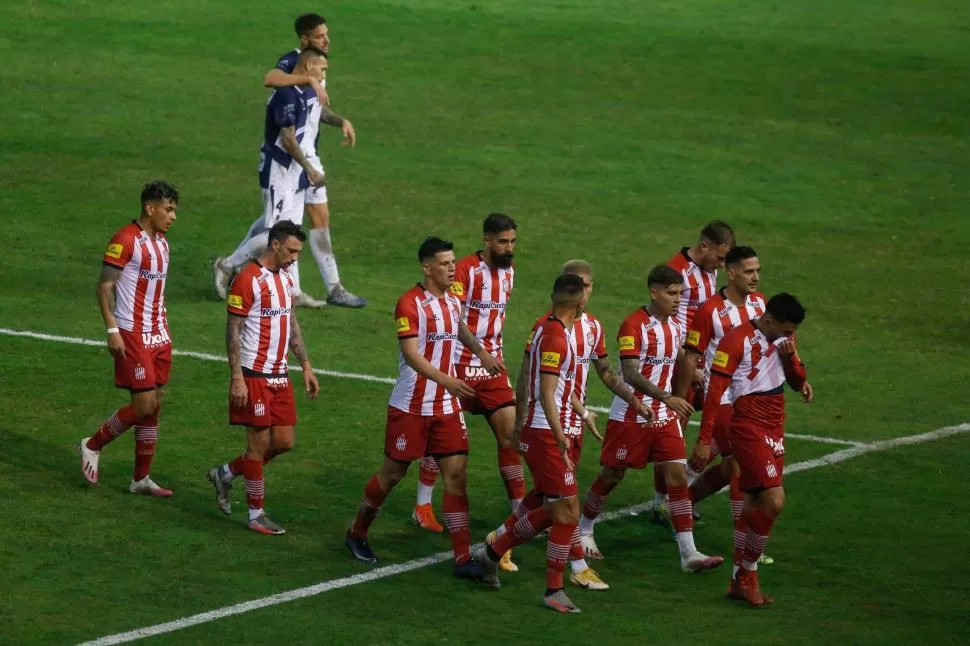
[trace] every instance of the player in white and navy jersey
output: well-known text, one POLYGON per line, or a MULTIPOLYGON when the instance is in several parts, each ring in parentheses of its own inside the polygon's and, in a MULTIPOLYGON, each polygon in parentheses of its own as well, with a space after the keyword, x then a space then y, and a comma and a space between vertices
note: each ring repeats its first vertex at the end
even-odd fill
POLYGON ((169 247, 166 235, 175 218, 180 196, 177 189, 165 182, 153 182, 142 187, 140 217, 117 231, 107 245, 97 289, 97 298, 106 329, 108 350, 114 359, 115 385, 130 392, 130 404, 119 409, 91 436, 82 439, 78 446, 83 476, 94 485, 99 480, 99 460, 102 449, 130 427, 135 426, 135 456, 134 473, 129 492, 162 497, 172 496, 173 492, 156 484, 149 474, 155 451, 162 390, 168 381, 172 352, 164 295, 169 265, 169 247))
POLYGON ((430 455, 437 461, 444 481, 443 510, 455 560, 455 576, 480 580, 484 574, 480 564, 471 559, 469 518, 466 479, 468 440, 459 398, 474 396, 474 389, 456 377, 453 359, 454 348, 460 343, 472 349, 487 371, 498 372, 498 363, 480 344, 462 321, 461 301, 448 289, 455 276, 455 259, 452 243, 431 236, 423 242, 417 254, 424 274, 423 282, 412 287, 399 299, 395 309, 396 330, 399 346, 399 375, 389 400, 384 442, 385 457, 379 470, 367 483, 359 510, 345 542, 355 559, 376 564, 377 559, 368 543, 368 530, 387 496, 406 474, 411 462, 430 455))
POLYGON ((290 349, 300 364, 304 390, 312 400, 319 393, 319 385, 309 360, 301 330, 292 307, 293 281, 288 269, 297 261, 306 236, 296 223, 284 220, 270 228, 268 246, 257 260, 251 262, 234 278, 227 301, 227 348, 231 374, 229 410, 230 424, 247 427, 247 447, 244 453, 223 466, 210 468, 208 475, 214 487, 220 511, 231 513, 229 491, 234 477, 244 475, 249 513, 249 528, 262 534, 273 535, 284 534, 285 530, 269 518, 264 511, 264 466, 275 457, 290 450, 295 442, 296 411, 292 384, 288 374, 287 359, 290 349))

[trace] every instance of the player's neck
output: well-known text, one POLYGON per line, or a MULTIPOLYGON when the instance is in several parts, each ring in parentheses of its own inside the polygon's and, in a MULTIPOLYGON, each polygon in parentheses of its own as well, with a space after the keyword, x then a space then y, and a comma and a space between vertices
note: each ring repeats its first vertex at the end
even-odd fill
POLYGON ((670 317, 660 313, 659 306, 655 302, 651 301, 649 305, 646 308, 649 314, 660 321, 664 322, 670 317))
POLYGON ((272 253, 267 253, 257 258, 257 262, 263 267, 268 270, 272 272, 277 272, 279 268, 272 253))
POLYGON ((730 302, 740 307, 744 305, 748 295, 736 289, 730 284, 728 284, 725 289, 725 296, 730 302))
POLYGON ((567 329, 571 329, 575 322, 577 317, 577 313, 574 307, 569 307, 559 308, 553 307, 552 312, 552 316, 557 319, 560 320, 567 329))
POLYGON ((479 252, 479 255, 482 260, 489 268, 493 269, 498 268, 491 253, 489 249, 485 248, 479 252))
POLYGON ((691 247, 687 251, 687 255, 690 259, 693 262, 699 266, 701 264, 696 260, 700 257, 700 252, 699 243, 691 247))
POLYGON ((155 239, 157 235, 157 232, 152 223, 149 217, 145 216, 140 216, 137 222, 140 227, 151 239, 155 239))
POLYGON ((752 320, 752 325, 763 334, 767 337, 767 333, 765 327, 766 327, 766 323, 763 318, 759 318, 753 321, 752 320))
POLYGON ((426 279, 422 284, 424 290, 430 293, 434 296, 439 298, 445 294, 446 289, 441 289, 436 286, 430 279, 426 279))

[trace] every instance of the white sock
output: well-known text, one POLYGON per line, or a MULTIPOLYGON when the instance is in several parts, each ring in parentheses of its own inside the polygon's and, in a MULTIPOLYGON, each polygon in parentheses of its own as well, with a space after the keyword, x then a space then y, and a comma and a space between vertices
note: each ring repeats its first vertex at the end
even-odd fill
POLYGON ((580 531, 581 535, 588 536, 593 535, 594 529, 594 525, 596 521, 594 518, 589 518, 582 514, 580 522, 580 531))
POLYGON ((264 513, 264 510, 260 508, 249 507, 248 511, 249 513, 249 520, 252 521, 259 517, 260 515, 264 513))
POLYGON ((429 485, 419 482, 418 485, 417 490, 416 505, 422 505, 431 504, 434 487, 433 485, 429 485))
POLYGON ((221 470, 221 478, 224 483, 230 483, 238 476, 235 474, 231 471, 229 464, 224 464, 221 470))
POLYGON ((298 261, 294 261, 287 269, 292 278, 294 284, 293 293, 294 297, 301 295, 302 291, 300 287, 300 281, 298 261))
POLYGON ((511 511, 513 514, 516 513, 523 500, 522 498, 518 498, 514 499, 510 499, 509 502, 511 511))
POLYGON ((659 492, 655 492, 654 501, 654 509, 659 509, 667 500, 667 495, 659 492))
POLYGON ((312 254, 318 265, 323 280, 327 287, 328 293, 332 292, 340 283, 339 273, 335 257, 333 252, 329 228, 314 228, 309 233, 310 245, 312 254))
POLYGON ((757 571, 758 567, 758 561, 752 562, 746 560, 742 560, 742 567, 749 571, 757 571))
POLYGON ((689 465, 686 469, 688 480, 688 485, 692 485, 697 478, 701 473, 693 470, 689 465))
POLYGON ((233 271, 237 270, 253 259, 256 258, 267 248, 269 235, 267 231, 256 235, 243 241, 231 255, 226 259, 225 264, 233 271))
POLYGON ((585 559, 579 559, 570 561, 571 568, 573 574, 577 574, 589 568, 589 567, 585 559))
POLYGON ((692 531, 676 533, 676 537, 681 557, 682 558, 686 558, 693 555, 697 552, 692 531))
POLYGON ((498 526, 496 530, 494 531, 496 539, 499 538, 507 533, 504 524, 498 526))
POLYGON ((740 567, 740 566, 736 564, 732 566, 732 578, 736 578, 740 567))

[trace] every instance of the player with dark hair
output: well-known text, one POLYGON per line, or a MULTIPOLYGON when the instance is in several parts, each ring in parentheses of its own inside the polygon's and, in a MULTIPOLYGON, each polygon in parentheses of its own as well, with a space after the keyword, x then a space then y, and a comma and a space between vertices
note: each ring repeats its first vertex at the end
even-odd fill
POLYGON ((461 578, 481 579, 484 574, 480 565, 471 559, 469 515, 466 481, 468 438, 459 398, 475 396, 475 389, 456 377, 453 359, 455 348, 459 343, 471 349, 487 367, 495 368, 495 360, 478 342, 462 321, 461 302, 449 289, 455 277, 455 259, 452 242, 431 236, 423 242, 418 253, 424 277, 423 282, 411 288, 398 300, 395 310, 396 331, 400 350, 399 375, 388 404, 384 448, 385 457, 379 470, 368 482, 356 517, 344 540, 355 559, 374 564, 377 560, 368 542, 368 530, 387 496, 406 474, 411 463, 425 456, 432 456, 440 467, 444 482, 443 509, 455 559, 454 575, 461 578))
POLYGON ((307 13, 297 17, 294 23, 294 30, 299 41, 299 47, 282 56, 275 67, 266 73, 263 80, 264 86, 268 88, 276 88, 308 85, 312 87, 323 105, 328 105, 329 101, 325 90, 325 80, 313 76, 294 72, 295 63, 301 51, 313 47, 329 55, 330 43, 329 28, 326 18, 321 15, 313 13, 307 13))
MULTIPOLYGON (((460 344, 455 346, 453 359, 458 377, 475 390, 475 397, 461 399, 463 411, 484 416, 495 436, 498 447, 498 466, 512 510, 520 503, 525 494, 524 474, 513 436, 516 398, 504 367, 503 338, 506 310, 514 284, 514 256, 517 238, 517 224, 511 217, 500 213, 490 213, 483 222, 483 248, 458 261, 450 290, 462 302, 464 322, 497 365, 498 372, 480 361, 471 349, 460 344)), ((431 502, 437 467, 433 459, 427 457, 421 461, 416 503, 412 516, 414 522, 420 526, 435 531, 442 531, 433 514, 431 502)), ((502 568, 511 571, 516 569, 509 553, 503 556, 502 568)))
POLYGON ((498 565, 503 554, 550 527, 547 545, 547 582, 542 604, 559 612, 581 612, 564 592, 563 578, 579 513, 578 492, 570 438, 566 436, 564 427, 572 409, 576 368, 575 323, 582 311, 585 295, 583 279, 574 273, 557 277, 553 287, 551 312, 540 327, 536 329, 530 341, 529 370, 518 378, 529 380, 528 397, 519 400, 517 404, 524 412, 524 422, 516 437, 533 479, 533 487, 527 497, 542 502, 521 518, 515 512, 504 522, 505 532, 487 543, 476 555, 486 569, 486 583, 499 588, 498 565))
POLYGON ((673 369, 681 353, 685 331, 676 314, 684 281, 681 274, 667 265, 658 265, 650 271, 647 281, 651 302, 628 316, 621 325, 617 337, 623 378, 634 389, 636 398, 649 406, 652 414, 648 417, 621 397, 614 398, 601 451, 601 472, 587 493, 580 530, 583 544, 588 557, 603 558, 593 536, 594 523, 608 495, 622 480, 628 468, 643 469, 649 461, 662 473, 669 493, 671 518, 679 548, 681 567, 685 572, 716 568, 724 561, 720 556, 709 557, 698 551, 694 544, 692 511, 686 469, 686 453, 680 419, 689 417, 694 408, 686 401, 671 394, 673 369))
POLYGON ((82 439, 78 446, 82 472, 87 482, 98 483, 100 454, 104 447, 129 428, 135 426, 135 451, 134 470, 129 492, 162 497, 172 496, 172 491, 156 484, 150 477, 150 469, 156 448, 158 420, 165 385, 168 381, 171 363, 171 339, 169 333, 164 295, 169 265, 169 246, 166 235, 176 218, 180 192, 162 180, 143 185, 140 201, 141 207, 139 218, 118 230, 111 238, 103 255, 102 269, 97 286, 97 299, 107 334, 107 348, 114 360, 116 387, 130 391, 130 404, 119 409, 101 425, 94 435, 82 439))
POLYGON ((292 306, 293 282, 288 270, 296 261, 306 239, 305 233, 294 222, 280 221, 268 231, 268 246, 260 257, 246 266, 233 281, 228 298, 226 338, 231 377, 229 400, 229 423, 247 427, 247 447, 245 452, 223 466, 210 468, 208 476, 215 489, 218 506, 223 513, 231 513, 229 491, 234 478, 242 474, 245 480, 250 529, 268 535, 282 535, 286 531, 267 516, 264 510, 264 466, 277 456, 290 450, 294 444, 297 418, 292 384, 288 376, 287 357, 291 348, 301 367, 304 389, 311 400, 319 393, 319 385, 310 363, 302 333, 292 306))
POLYGON ((785 405, 783 387, 785 382, 801 393, 806 404, 814 399, 813 387, 806 380, 805 368, 796 351, 795 332, 805 317, 805 310, 795 296, 780 292, 767 302, 765 316, 745 323, 726 333, 717 346, 711 365, 711 376, 705 400, 701 434, 703 438, 712 435, 724 394, 729 392, 734 405, 728 433, 734 458, 740 469, 740 488, 746 493, 742 515, 748 527, 744 537, 735 536, 736 564, 728 592, 729 596, 760 607, 773 601, 761 593, 757 571, 758 563, 774 524, 784 505, 785 495, 783 486, 785 405))

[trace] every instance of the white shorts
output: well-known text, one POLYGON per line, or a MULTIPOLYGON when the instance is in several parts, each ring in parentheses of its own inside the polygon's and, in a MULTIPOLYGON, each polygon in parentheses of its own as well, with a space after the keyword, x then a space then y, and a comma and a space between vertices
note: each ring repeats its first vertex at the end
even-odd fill
MULTIPOLYGON (((312 204, 327 204, 328 201, 326 183, 318 187, 311 186, 305 190, 305 203, 309 205, 312 204)), ((316 171, 324 175, 324 170, 319 157, 312 155, 308 155, 307 160, 316 171)))
POLYGON ((291 221, 298 225, 302 225, 304 210, 305 191, 299 187, 302 168, 293 161, 289 170, 274 162, 270 161, 268 188, 261 189, 263 208, 264 225, 268 229, 281 220, 291 221))

